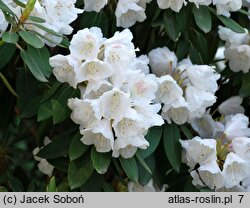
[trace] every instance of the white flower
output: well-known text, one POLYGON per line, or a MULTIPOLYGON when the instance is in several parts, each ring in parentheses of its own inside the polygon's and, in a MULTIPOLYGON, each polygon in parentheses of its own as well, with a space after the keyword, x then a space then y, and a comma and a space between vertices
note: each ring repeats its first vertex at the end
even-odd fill
POLYGON ((218 31, 220 38, 221 39, 227 42, 227 45, 241 45, 248 42, 249 41, 249 37, 247 29, 245 33, 237 33, 228 28, 220 26, 219 27, 219 31, 218 31))
POLYGON ((111 83, 105 80, 101 80, 95 81, 96 80, 92 80, 88 81, 88 86, 84 89, 84 92, 82 89, 82 96, 80 96, 84 99, 97 99, 103 94, 113 89, 113 87, 111 83))
POLYGON ((80 131, 80 132, 83 136, 81 140, 85 145, 90 145, 94 144, 97 152, 102 152, 100 153, 109 152, 112 148, 113 150, 114 142, 114 138, 110 122, 109 120, 100 120, 97 125, 91 128, 88 128, 80 131))
POLYGON ((212 161, 216 161, 217 156, 216 155, 216 140, 212 139, 201 139, 199 136, 195 137, 191 140, 180 140, 180 142, 185 151, 184 153, 185 155, 184 159, 187 161, 187 165, 191 167, 192 169, 197 164, 203 165, 212 161))
POLYGON ((119 27, 128 28, 135 24, 138 20, 138 22, 143 22, 146 18, 145 9, 141 7, 137 4, 140 1, 138 0, 119 0, 117 6, 115 13, 116 17, 116 25, 119 27))
POLYGON ((100 12, 100 11, 108 2, 108 0, 84 0, 84 10, 87 11, 91 11, 100 12))
POLYGON ((240 96, 233 96, 231 97, 219 105, 218 110, 221 113, 219 114, 226 115, 235 114, 239 113, 244 114, 245 110, 244 109, 241 105, 243 100, 240 96))
POLYGON ((230 188, 234 186, 239 184, 242 180, 246 178, 249 174, 247 170, 247 163, 241 158, 234 153, 230 152, 227 156, 224 164, 222 173, 223 173, 225 180, 225 186, 226 188, 230 188))
POLYGON ((187 86, 186 91, 186 95, 185 95, 187 103, 188 103, 189 109, 191 112, 190 117, 193 118, 197 117, 201 117, 203 116, 205 112, 207 107, 211 106, 216 102, 216 98, 213 93, 203 91, 194 87, 190 85, 191 86, 187 86))
POLYGON ((188 119, 190 113, 187 102, 185 100, 183 97, 179 97, 179 98, 175 100, 170 104, 165 104, 162 110, 162 114, 161 114, 164 119, 167 120, 168 123, 171 123, 171 120, 177 124, 180 125, 186 123, 188 119))
POLYGON ((226 116, 225 119, 226 124, 225 125, 225 130, 224 132, 226 136, 229 140, 232 140, 237 137, 245 137, 250 136, 250 128, 248 128, 249 122, 249 121, 248 117, 242 114, 235 114, 237 115, 226 116))
POLYGON ((198 89, 211 92, 214 93, 218 90, 218 86, 216 81, 220 78, 220 75, 214 72, 216 71, 211 67, 206 65, 195 65, 188 67, 186 70, 187 75, 192 85, 198 89))
POLYGON ((169 75, 164 75, 166 76, 163 76, 158 79, 159 85, 158 90, 156 96, 157 96, 157 100, 165 104, 170 104, 176 100, 183 96, 183 91, 179 86, 175 80, 169 75))
POLYGON ((206 5, 207 6, 212 3, 212 0, 189 0, 189 2, 191 2, 195 3, 195 4, 199 9, 199 5, 206 5))
POLYGON ((104 118, 112 119, 116 119, 124 116, 128 110, 131 106, 131 102, 128 94, 125 93, 116 88, 115 88, 108 92, 105 92, 100 98, 100 102, 101 112, 104 118))
POLYGON ((83 63, 80 67, 77 74, 77 80, 79 83, 85 81, 93 80, 96 81, 104 79, 110 77, 113 73, 113 68, 109 67, 111 66, 105 62, 101 61, 98 59, 93 59, 83 63))
POLYGON ((162 9, 166 9, 170 8, 176 12, 179 12, 183 5, 184 3, 186 6, 186 1, 184 0, 157 0, 157 2, 160 8, 162 9))
POLYGON ((143 186, 142 185, 138 183, 130 182, 128 184, 128 192, 154 192, 156 191, 153 185, 153 180, 151 179, 148 183, 147 185, 143 186))
POLYGON ((71 115, 71 119, 76 123, 82 125, 80 126, 85 128, 94 124, 99 120, 101 120, 101 116, 99 111, 98 113, 98 104, 99 106, 98 100, 89 100, 87 99, 81 100, 77 98, 72 98, 68 100, 68 105, 69 107, 72 111, 71 115))
POLYGON ((234 72, 244 71, 242 72, 244 73, 248 73, 250 69, 250 47, 249 45, 245 45, 235 46, 233 45, 225 49, 225 58, 230 61, 229 62, 230 69, 234 72))
POLYGON ((134 70, 139 70, 143 73, 145 74, 149 74, 149 59, 146 55, 142 55, 138 57, 137 57, 133 63, 134 66, 133 67, 134 70))
MULTIPOLYGON (((38 147, 34 149, 32 153, 33 153, 34 157, 35 160, 39 161, 38 165, 37 165, 40 172, 41 172, 49 176, 50 177, 51 177, 54 169, 54 166, 50 165, 52 164, 49 164, 47 160, 36 156, 36 155, 43 147, 40 148, 38 147)), ((48 145, 51 141, 48 137, 45 137, 44 140, 44 146, 48 145)))
POLYGON ((0 37, 1 37, 3 32, 5 32, 8 26, 8 23, 5 19, 5 17, 1 10, 0 11, 0 37))
POLYGON ((113 157, 119 157, 119 155, 127 159, 133 157, 137 150, 137 148, 146 149, 149 145, 148 141, 145 139, 143 135, 138 135, 134 137, 130 137, 122 138, 120 137, 115 140, 114 148, 113 153, 113 157))
POLYGON ((237 137, 232 140, 233 151, 239 156, 250 162, 250 138, 244 137, 237 137))
POLYGON ((89 28, 91 29, 86 28, 77 32, 73 37, 70 44, 69 48, 72 55, 80 60, 87 60, 95 58, 97 58, 99 51, 100 53, 100 48, 102 45, 104 41, 104 39, 101 31, 100 28, 95 27, 89 28))
POLYGON ((234 12, 239 10, 240 8, 241 10, 242 4, 242 0, 213 0, 213 4, 216 5, 217 10, 217 14, 219 15, 223 15, 228 17, 230 16, 230 12, 234 12))
POLYGON ((139 0, 138 5, 145 9, 146 8, 146 4, 151 2, 153 0, 139 0))
POLYGON ((213 190, 216 190, 222 188, 224 185, 224 178, 222 173, 216 162, 217 161, 211 161, 211 162, 204 164, 199 167, 197 171, 193 171, 190 173, 193 178, 193 180, 192 182, 194 186, 197 186, 208 187, 213 190))
POLYGON ((154 49, 151 51, 149 53, 150 66, 152 71, 155 75, 159 77, 165 75, 169 74, 171 75, 176 67, 177 65, 177 58, 174 52, 172 52, 166 47, 162 47, 164 48, 158 48, 154 49))
POLYGON ((76 88, 78 82, 77 82, 76 78, 76 74, 79 67, 79 62, 70 56, 56 55, 49 59, 50 64, 53 68, 53 73, 57 79, 57 80, 61 82, 65 82, 69 83, 69 85, 75 88, 76 88))

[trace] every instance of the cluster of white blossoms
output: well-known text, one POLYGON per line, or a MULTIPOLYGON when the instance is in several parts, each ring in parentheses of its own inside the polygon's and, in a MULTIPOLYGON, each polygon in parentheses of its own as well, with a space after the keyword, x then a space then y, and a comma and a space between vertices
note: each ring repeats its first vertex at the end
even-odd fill
POLYGON ((224 54, 226 59, 229 60, 229 66, 232 71, 237 72, 242 71, 245 73, 249 72, 250 68, 250 36, 247 29, 245 33, 237 33, 225 27, 219 26, 219 35, 222 40, 226 41, 224 54))
MULTIPOLYGON (((149 3, 153 0, 118 0, 116 9, 115 13, 116 17, 116 22, 117 26, 120 26, 124 28, 128 28, 132 26, 137 22, 143 22, 146 18, 146 14, 145 12, 147 3, 149 3)), ((159 8, 164 9, 171 9, 176 12, 179 12, 183 6, 187 4, 187 2, 194 3, 198 7, 201 5, 205 5, 207 6, 211 4, 216 5, 218 15, 230 16, 230 12, 238 11, 242 6, 242 0, 157 0, 159 8)), ((85 11, 94 11, 99 12, 108 2, 108 0, 84 0, 85 6, 85 11)))
POLYGON ((148 74, 149 70, 148 64, 149 60, 146 56, 136 57, 135 48, 132 42, 133 35, 127 28, 121 32, 116 32, 112 38, 106 39, 104 38, 100 29, 95 27, 78 31, 73 37, 69 48, 71 53, 67 56, 59 55, 50 58, 50 63, 53 68, 53 72, 57 79, 62 82, 67 82, 74 88, 78 87, 81 91, 81 99, 76 98, 70 99, 68 105, 72 110, 71 119, 76 123, 80 125, 80 132, 83 136, 81 140, 84 144, 89 145, 94 144, 98 152, 108 152, 113 150, 113 156, 117 157, 120 155, 125 158, 129 158, 133 156, 138 148, 145 149, 150 145, 144 137, 150 127, 164 124, 163 118, 156 113, 161 109, 161 104, 152 104, 158 87, 155 75, 148 74))
POLYGON ((207 187, 216 191, 223 191, 227 190, 232 191, 250 191, 250 128, 248 128, 249 122, 248 117, 242 114, 234 114, 223 117, 219 121, 215 121, 208 112, 203 118, 193 120, 192 127, 197 131, 199 135, 190 140, 180 140, 183 150, 183 162, 189 166, 191 171, 190 173, 193 179, 192 183, 198 187, 207 187))
POLYGON ((188 122, 194 118, 199 118, 203 116, 207 108, 213 105, 216 101, 215 93, 218 88, 217 81, 220 77, 220 75, 216 73, 213 68, 207 65, 193 65, 189 59, 185 59, 178 63, 175 53, 170 51, 167 47, 153 49, 149 54, 150 64, 153 73, 158 76, 157 80, 159 85, 156 95, 156 101, 164 104, 161 116, 170 123, 172 121, 179 125, 188 122))
MULTIPOLYGON (((36 2, 34 8, 30 15, 38 17, 43 19, 47 22, 43 23, 38 23, 43 26, 60 34, 65 35, 69 35, 73 32, 73 28, 69 25, 78 17, 76 16, 84 11, 75 7, 76 0, 41 0, 36 2)), ((62 41, 62 37, 53 35, 31 24, 31 20, 27 20, 24 26, 27 30, 31 30, 36 32, 41 35, 41 40, 45 42, 48 46, 54 46, 58 44, 62 41)), ((14 13, 19 19, 22 15, 23 8, 19 6, 11 0, 2 0, 14 13)), ((6 30, 8 26, 8 22, 5 19, 1 10, 0 13, 0 34, 6 30)), ((27 3, 27 0, 20 0, 24 3, 27 3)))

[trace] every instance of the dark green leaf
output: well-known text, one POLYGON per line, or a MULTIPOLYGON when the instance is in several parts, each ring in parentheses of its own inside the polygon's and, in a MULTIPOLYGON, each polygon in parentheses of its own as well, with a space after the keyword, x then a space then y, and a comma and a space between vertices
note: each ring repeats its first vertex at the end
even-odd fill
POLYGON ((175 17, 173 13, 170 10, 166 10, 164 14, 164 18, 163 16, 165 30, 167 34, 173 41, 177 41, 177 39, 179 36, 179 31, 177 29, 175 17))
POLYGON ((17 97, 17 95, 15 91, 10 84, 3 74, 0 72, 0 77, 4 84, 13 95, 17 97))
POLYGON ((163 135, 164 141, 164 147, 166 155, 172 167, 178 172, 180 171, 181 161, 181 146, 179 142, 180 137, 181 139, 179 129, 177 125, 173 123, 172 125, 166 124, 164 126, 164 131, 163 135))
POLYGON ((211 31, 212 25, 212 20, 211 15, 208 8, 205 6, 199 6, 199 8, 194 7, 194 13, 195 21, 197 25, 203 32, 207 33, 211 31))
POLYGON ((0 8, 1 10, 10 14, 15 15, 13 11, 1 0, 0 1, 0 8))
POLYGON ((18 32, 19 34, 26 43, 34 47, 35 48, 41 48, 45 45, 44 44, 37 35, 34 34, 30 32, 26 31, 20 31, 18 32))
POLYGON ((144 160, 144 159, 139 151, 136 153, 136 157, 140 163, 149 174, 152 174, 152 172, 145 161, 144 160))
POLYGON ((95 169, 99 174, 103 174, 107 172, 109 165, 111 161, 111 153, 100 153, 96 151, 95 147, 93 147, 91 153, 91 157, 93 164, 93 165, 95 169))
POLYGON ((127 159, 125 159, 121 157, 119 159, 123 169, 127 175, 129 179, 133 181, 134 182, 138 182, 138 170, 135 158, 134 157, 127 159))
POLYGON ((14 54, 16 50, 16 46, 12 44, 4 43, 6 44, 1 45, 0 48, 0 57, 1 57, 0 61, 1 59, 0 64, 0 69, 2 69, 10 60, 14 54))
POLYGON ((54 175, 50 180, 46 188, 46 192, 56 192, 56 181, 54 175))
POLYGON ((80 157, 85 153, 88 148, 88 146, 84 145, 80 140, 82 136, 78 133, 73 137, 73 138, 70 144, 69 151, 69 156, 71 161, 79 158, 80 157))
POLYGON ((69 166, 68 175, 68 182, 71 189, 74 189, 79 187, 83 185, 88 179, 91 175, 94 169, 92 163, 91 159, 89 157, 85 160, 82 159, 84 158, 80 158, 76 160, 70 162, 69 166))
POLYGON ((239 92, 242 97, 246 97, 250 96, 250 73, 247 73, 246 75, 245 73, 242 79, 242 84, 241 88, 239 92))
POLYGON ((4 41, 8 43, 17 43, 19 39, 19 35, 17 33, 13 32, 4 32, 2 35, 3 42, 4 41))
POLYGON ((46 21, 42 18, 35 16, 31 16, 31 15, 27 18, 30 20, 34 22, 41 23, 45 23, 46 21))

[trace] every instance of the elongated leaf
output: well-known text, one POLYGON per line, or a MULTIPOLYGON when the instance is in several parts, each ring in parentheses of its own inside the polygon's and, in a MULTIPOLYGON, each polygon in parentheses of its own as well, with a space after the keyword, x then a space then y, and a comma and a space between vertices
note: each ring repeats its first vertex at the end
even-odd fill
POLYGON ((4 84, 13 95, 17 97, 17 94, 8 81, 2 73, 0 71, 0 77, 2 80, 4 84))
POLYGON ((58 157, 60 158, 51 159, 47 159, 48 162, 57 169, 63 172, 67 173, 68 169, 69 163, 68 159, 65 157, 58 157))
POLYGON ((172 167, 178 172, 180 171, 181 159, 181 146, 179 142, 180 136, 180 134, 178 126, 175 124, 170 124, 172 125, 166 124, 165 123, 163 136, 164 140, 164 147, 166 155, 172 167))
POLYGON ((68 182, 71 189, 74 189, 79 187, 83 185, 88 179, 91 175, 94 169, 92 163, 91 159, 88 157, 84 162, 83 158, 81 158, 78 159, 70 162, 69 166, 68 175, 68 182))
POLYGON ((26 31, 20 31, 18 32, 19 34, 26 43, 36 48, 41 48, 45 45, 44 44, 37 35, 34 34, 30 32, 26 31))
POLYGON ((195 21, 197 25, 203 32, 207 33, 211 31, 212 25, 212 20, 211 15, 208 8, 205 6, 201 6, 198 8, 194 7, 194 13, 195 21))
POLYGON ((88 146, 84 145, 80 140, 81 136, 78 132, 73 138, 70 144, 69 151, 69 156, 71 161, 72 161, 79 158, 80 157, 85 153, 88 148, 88 146))
POLYGON ((25 8, 26 6, 24 3, 19 0, 13 0, 13 2, 14 2, 21 7, 25 8))
POLYGON ((164 27, 167 34, 173 41, 177 41, 178 36, 179 38, 179 33, 176 22, 175 17, 171 11, 167 10, 166 10, 164 14, 164 27))
POLYGON ((246 75, 245 73, 242 79, 242 84, 241 88, 239 92, 242 97, 246 97, 250 96, 250 73, 247 73, 246 75))
POLYGON ((93 165, 95 169, 99 174, 103 174, 107 172, 109 165, 111 161, 111 154, 109 153, 100 153, 96 151, 95 147, 93 147, 91 153, 91 157, 93 164, 93 165))
POLYGON ((134 182, 138 182, 138 170, 135 158, 134 157, 127 159, 125 159, 121 157, 119 159, 123 169, 127 175, 129 179, 133 181, 134 182))
POLYGON ((39 66, 37 62, 36 63, 36 58, 31 55, 25 51, 21 50, 23 51, 20 51, 20 54, 23 60, 28 67, 30 71, 34 76, 37 79, 42 82, 48 82, 48 81, 42 71, 43 71, 42 66, 39 66))
POLYGON ((151 128, 145 138, 146 138, 149 143, 150 144, 148 148, 144 150, 140 150, 142 156, 145 158, 152 154, 155 150, 159 144, 162 136, 162 132, 163 128, 161 127, 155 127, 151 128))
POLYGON ((139 151, 136 153, 136 157, 140 163, 145 169, 149 174, 152 174, 152 172, 145 161, 144 160, 144 159, 139 151))
POLYGON ((68 154, 69 149, 69 145, 71 141, 72 137, 70 134, 66 134, 58 137, 52 140, 52 142, 47 145, 40 150, 37 155, 39 157, 48 159, 52 159, 60 157, 68 154))
POLYGON ((34 22, 40 23, 44 23, 47 22, 43 19, 39 17, 35 16, 29 16, 28 19, 34 22))
POLYGON ((67 110, 59 101, 52 99, 54 100, 51 100, 53 115, 53 124, 57 124, 63 121, 68 118, 70 113, 68 108, 67 110))
POLYGON ((49 192, 56 192, 56 184, 55 177, 52 177, 49 182, 49 183, 46 188, 46 191, 49 192))
POLYGON ((8 43, 17 43, 19 39, 19 35, 13 32, 4 32, 2 35, 3 42, 4 41, 8 43))
POLYGON ((59 33, 55 32, 55 31, 45 27, 46 26, 44 26, 40 24, 35 23, 32 25, 34 25, 39 28, 49 33, 50 34, 55 35, 53 36, 63 37, 63 35, 59 33))
POLYGON ((6 66, 6 65, 10 60, 13 56, 16 50, 16 46, 12 44, 6 43, 4 43, 4 44, 0 46, 0 55, 1 59, 0 64, 0 69, 1 69, 6 66))
POLYGON ((53 112, 51 102, 49 101, 42 103, 39 108, 38 112, 37 121, 43 121, 53 116, 53 112))
POLYGON ((1 10, 10 14, 15 15, 13 11, 1 0, 0 1, 0 8, 1 10))

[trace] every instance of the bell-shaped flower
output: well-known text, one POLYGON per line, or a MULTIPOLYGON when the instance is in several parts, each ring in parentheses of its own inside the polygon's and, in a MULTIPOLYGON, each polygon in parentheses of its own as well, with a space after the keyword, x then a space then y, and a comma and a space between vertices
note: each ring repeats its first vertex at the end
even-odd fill
POLYGON ((211 67, 206 65, 195 65, 188 67, 186 70, 187 75, 192 85, 198 89, 211 92, 214 93, 218 90, 217 80, 220 78, 220 75, 214 72, 216 71, 211 67))
POLYGON ((95 27, 89 28, 91 29, 86 28, 77 32, 73 37, 71 41, 69 48, 72 55, 80 60, 87 60, 97 58, 98 55, 100 51, 100 47, 101 47, 104 41, 103 35, 100 28, 95 27))
POLYGON ((85 81, 94 80, 96 81, 104 79, 110 77, 113 73, 113 69, 110 65, 105 62, 101 61, 97 59, 93 59, 83 63, 80 67, 77 74, 77 80, 79 83, 85 81))
POLYGON ((184 5, 186 5, 186 1, 184 0, 157 0, 157 2, 160 8, 162 9, 166 9, 170 8, 176 12, 179 12, 180 10, 183 6, 184 5))
POLYGON ((52 57, 49 60, 50 65, 53 67, 53 73, 59 82, 67 82, 71 86, 74 88, 76 88, 77 84, 76 74, 78 71, 80 62, 75 59, 70 56, 71 55, 66 56, 60 55, 56 55, 52 57))
POLYGON ((91 126, 97 122, 99 120, 101 120, 101 115, 99 111, 99 101, 97 100, 92 100, 86 99, 82 100, 77 98, 72 98, 68 100, 68 105, 69 107, 72 111, 71 115, 71 119, 77 124, 81 124, 81 128, 85 128, 91 126))
POLYGON ((200 166, 196 172, 195 170, 190 173, 193 178, 192 184, 195 186, 199 185, 197 186, 207 187, 213 190, 216 190, 222 188, 224 185, 224 178, 222 173, 216 161, 211 161, 208 163, 206 163, 200 166))
POLYGON ((241 105, 243 100, 244 99, 239 96, 234 96, 230 97, 230 98, 226 100, 218 106, 218 110, 220 113, 221 114, 227 116, 225 115, 237 114, 239 113, 244 114, 245 110, 241 105))
POLYGON ((129 96, 130 95, 123 92, 116 88, 111 89, 113 90, 104 93, 100 98, 100 104, 101 112, 104 118, 111 119, 118 119, 126 115, 127 111, 131 108, 131 101, 129 96))
POLYGON ((230 152, 227 156, 225 162, 223 166, 223 170, 222 172, 225 179, 225 186, 226 188, 230 188, 237 185, 243 180, 247 177, 249 176, 249 172, 247 170, 247 162, 233 152, 230 152))
POLYGON ((91 11, 100 12, 100 11, 108 2, 108 0, 84 0, 84 10, 87 11, 91 11))
POLYGON ((153 73, 157 76, 160 77, 169 74, 171 75, 176 67, 177 65, 177 58, 174 52, 172 52, 166 47, 162 47, 164 48, 156 48, 149 52, 149 58, 150 62, 149 62, 152 72, 153 73))
POLYGON ((232 140, 237 137, 246 137, 250 136, 250 128, 248 128, 249 122, 249 121, 248 117, 242 114, 235 114, 237 115, 226 116, 225 119, 225 128, 224 132, 227 138, 227 139, 232 140))
POLYGON ((114 138, 110 121, 108 120, 104 120, 99 121, 96 126, 82 130, 80 132, 83 136, 81 139, 82 142, 86 145, 90 145, 94 144, 95 148, 96 146, 96 151, 101 153, 108 152, 113 149, 114 145, 114 138))
POLYGON ((217 14, 219 15, 223 15, 227 17, 231 16, 230 15, 230 12, 234 12, 239 10, 240 8, 241 10, 242 4, 242 0, 213 0, 213 4, 216 5, 217 10, 217 14))
POLYGON ((244 159, 249 161, 250 163, 250 138, 244 137, 237 137, 232 140, 232 144, 233 150, 237 155, 244 159))
POLYGON ((229 66, 230 68, 233 72, 237 72, 241 71, 244 73, 248 73, 250 69, 250 47, 249 45, 245 45, 235 46, 233 45, 228 48, 226 48, 225 53, 225 57, 228 61, 229 59, 229 66))
POLYGON ((113 157, 119 157, 120 155, 124 158, 131 158, 136 153, 137 149, 137 148, 146 149, 149 145, 148 141, 145 139, 143 135, 138 135, 134 137, 128 137, 122 138, 120 137, 115 140, 115 142, 113 152, 113 157))
POLYGON ((84 91, 81 92, 83 92, 81 97, 84 99, 97 99, 106 92, 107 92, 113 89, 113 87, 111 83, 105 80, 101 80, 95 81, 96 80, 92 80, 88 81, 88 84, 84 91))
POLYGON ((138 22, 143 22, 146 18, 145 9, 141 7, 137 4, 140 1, 138 0, 119 0, 117 4, 116 11, 115 10, 116 20, 116 25, 119 27, 128 28, 135 24, 138 20, 138 22))
POLYGON ((157 102, 158 101, 162 103, 171 105, 173 102, 183 96, 183 90, 179 86, 175 80, 169 75, 166 75, 159 78, 158 77, 159 86, 156 94, 157 98, 157 102))

